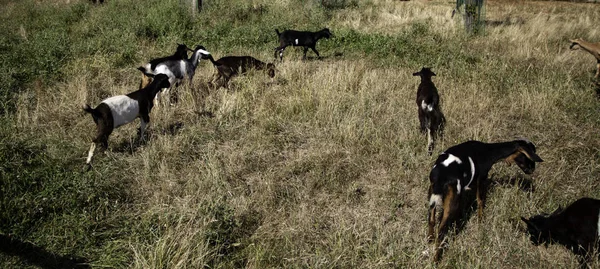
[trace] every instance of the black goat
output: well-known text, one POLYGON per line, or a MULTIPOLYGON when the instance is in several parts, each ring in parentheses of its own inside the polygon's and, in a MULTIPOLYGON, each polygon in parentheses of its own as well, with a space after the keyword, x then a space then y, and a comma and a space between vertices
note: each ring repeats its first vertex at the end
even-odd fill
POLYGON ((427 133, 428 142, 427 143, 427 150, 430 156, 433 153, 434 145, 437 135, 443 136, 443 132, 446 121, 440 107, 440 100, 437 88, 432 81, 431 78, 437 75, 429 68, 423 67, 419 72, 413 73, 413 76, 419 76, 421 79, 417 92, 416 102, 418 107, 418 115, 420 123, 420 131, 427 133))
POLYGON ((476 193, 478 209, 478 219, 482 220, 483 210, 488 184, 485 184, 490 170, 495 163, 504 159, 510 164, 515 162, 526 174, 531 174, 535 169, 535 163, 544 161, 536 154, 535 145, 527 140, 516 140, 502 143, 485 143, 477 141, 468 141, 448 149, 438 157, 430 173, 428 228, 428 241, 432 242, 434 238, 434 226, 439 223, 436 240, 436 253, 433 261, 439 261, 443 251, 442 244, 450 226, 460 214, 461 207, 460 202, 460 193, 476 187, 476 193), (441 210, 440 215, 436 217, 436 210, 441 210))
POLYGON ((309 48, 313 50, 318 57, 321 57, 316 49, 316 43, 319 39, 324 38, 329 38, 333 36, 333 35, 327 27, 321 30, 316 32, 304 31, 287 30, 280 33, 277 29, 275 29, 276 33, 277 33, 280 45, 279 47, 275 48, 275 53, 274 55, 276 59, 278 51, 280 59, 281 61, 283 57, 283 52, 287 46, 304 46, 304 54, 303 59, 306 59, 306 54, 309 48))
MULTIPOLYGON (((173 61, 187 60, 188 56, 187 51, 193 51, 184 44, 178 44, 176 51, 173 55, 168 56, 151 60, 145 65, 144 70, 156 70, 157 65, 168 62, 173 61)), ((145 88, 152 81, 151 77, 146 75, 146 73, 142 73, 142 79, 140 84, 139 89, 145 88)))
POLYGON ((88 169, 91 167, 91 163, 94 152, 97 145, 104 149, 108 148, 108 138, 114 129, 120 126, 131 122, 139 117, 141 119, 140 132, 140 137, 143 137, 146 126, 150 121, 149 115, 153 106, 153 100, 156 95, 161 89, 170 87, 169 77, 163 74, 159 74, 154 77, 152 82, 145 88, 130 93, 126 95, 113 96, 102 101, 97 107, 92 109, 88 104, 84 104, 83 109, 86 112, 91 114, 96 125, 96 135, 90 148, 86 162, 88 169))
MULTIPOLYGON (((197 46, 189 59, 182 59, 162 61, 153 67, 151 63, 138 67, 138 69, 145 75, 166 74, 169 78, 170 85, 177 87, 183 80, 187 80, 191 88, 196 69, 201 59, 206 59, 210 53, 202 46, 197 46)), ((167 90, 164 90, 166 94, 170 94, 167 90)), ((159 98, 160 94, 155 97, 159 98)), ((174 98, 176 102, 176 94, 174 98)))
POLYGON ((530 239, 534 245, 547 244, 555 242, 564 246, 571 250, 579 257, 581 267, 586 267, 588 262, 591 260, 593 252, 600 247, 599 241, 600 225, 600 200, 589 198, 581 198, 570 205, 563 210, 560 206, 552 215, 545 214, 532 217, 528 219, 520 217, 526 223, 530 239))
POLYGON ((223 57, 215 61, 211 54, 206 57, 213 63, 213 64, 217 70, 217 72, 210 83, 215 83, 218 79, 223 79, 223 82, 220 84, 227 87, 230 79, 237 75, 243 74, 252 69, 259 70, 266 70, 269 76, 269 77, 273 78, 275 75, 275 66, 271 63, 265 63, 257 59, 250 56, 229 56, 223 57))

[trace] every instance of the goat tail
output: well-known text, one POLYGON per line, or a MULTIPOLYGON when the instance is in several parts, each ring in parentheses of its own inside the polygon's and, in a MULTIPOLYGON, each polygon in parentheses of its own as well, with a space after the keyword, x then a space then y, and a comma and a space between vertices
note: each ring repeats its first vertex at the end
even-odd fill
POLYGON ((83 110, 88 113, 93 114, 94 114, 95 110, 91 108, 88 104, 83 104, 82 107, 83 110))
POLYGON ((276 32, 279 37, 281 34, 278 30, 279 29, 275 29, 276 32))

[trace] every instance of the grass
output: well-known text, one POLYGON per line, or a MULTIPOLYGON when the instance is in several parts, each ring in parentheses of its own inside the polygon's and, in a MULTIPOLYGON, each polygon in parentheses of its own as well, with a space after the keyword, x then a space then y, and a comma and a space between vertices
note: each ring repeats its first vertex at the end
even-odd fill
MULTIPOLYGON (((454 237, 439 267, 462 268, 576 268, 578 259, 562 246, 536 247, 531 244, 518 217, 553 211, 583 196, 599 197, 599 107, 593 80, 595 62, 587 53, 568 51, 568 38, 600 39, 596 23, 600 18, 596 5, 559 2, 490 1, 486 9, 489 22, 484 36, 465 36, 459 19, 449 19, 453 3, 441 1, 266 1, 206 1, 202 12, 194 17, 177 1, 112 1, 96 6, 83 0, 21 1, 3 0, 1 13, 0 70, 0 125, 0 233, 31 244, 60 257, 83 257, 93 268, 238 268, 430 268, 434 266, 425 255, 427 174, 434 159, 425 153, 426 138, 419 134, 414 100, 418 79, 410 75, 423 66, 432 66, 448 123, 445 139, 438 144, 435 154, 465 140, 506 141, 522 135, 535 142, 543 160, 532 179, 514 168, 499 164, 491 171, 493 183, 482 223, 469 216, 464 229, 454 237), (199 94, 214 71, 207 62, 200 62, 193 89, 182 87, 179 105, 152 110, 149 142, 137 143, 135 135, 138 122, 118 128, 111 136, 107 153, 97 155, 93 171, 81 172, 93 132, 93 120, 79 109, 82 103, 96 104, 108 96, 134 91, 140 81, 136 67, 150 59, 171 54, 177 43, 202 44, 216 57, 248 54, 271 63, 276 42, 274 28, 318 30, 324 27, 331 29, 336 38, 319 41, 318 48, 324 59, 301 61, 301 49, 289 48, 273 82, 259 71, 233 80, 231 90, 214 90, 203 100, 199 94), (203 109, 211 111, 215 117, 202 116, 203 109)), ((1 268, 33 268, 39 266, 30 256, 0 252, 1 268)))

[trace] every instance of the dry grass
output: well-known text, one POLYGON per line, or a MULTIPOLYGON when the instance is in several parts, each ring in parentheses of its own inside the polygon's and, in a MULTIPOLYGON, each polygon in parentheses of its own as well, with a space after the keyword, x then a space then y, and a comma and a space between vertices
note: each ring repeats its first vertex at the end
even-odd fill
MULTIPOLYGON (((133 254, 131 268, 197 268, 206 265, 221 268, 237 267, 258 268, 433 268, 426 251, 426 209, 429 168, 435 157, 426 155, 426 138, 418 133, 415 97, 418 79, 411 76, 417 67, 403 65, 383 66, 371 58, 330 57, 320 61, 299 61, 300 52, 287 52, 286 61, 278 66, 275 81, 258 72, 232 80, 232 90, 218 89, 202 100, 194 89, 182 88, 178 106, 157 108, 151 113, 150 140, 143 145, 134 142, 138 121, 115 131, 109 140, 111 151, 95 158, 96 168, 118 164, 124 170, 114 175, 132 183, 138 197, 131 207, 135 214, 156 223, 152 238, 127 242, 133 254), (214 118, 200 115, 203 108, 212 111, 214 118)), ((499 164, 491 171, 495 183, 490 191, 484 220, 478 224, 475 217, 468 218, 464 229, 453 238, 439 268, 575 268, 578 260, 562 246, 536 247, 530 243, 518 218, 549 211, 583 196, 600 197, 598 179, 600 172, 598 102, 590 85, 594 63, 586 53, 568 51, 568 38, 578 37, 600 41, 600 11, 595 5, 516 1, 507 3, 492 1, 487 8, 488 19, 497 24, 488 26, 487 34, 461 43, 465 52, 477 59, 472 65, 447 63, 433 67, 447 120, 446 137, 436 147, 436 153, 465 140, 504 141, 523 135, 536 143, 542 162, 531 182, 535 190, 524 190, 510 181, 521 174, 517 168, 499 164)), ((20 131, 53 141, 69 140, 79 149, 82 166, 93 131, 93 120, 79 110, 82 102, 96 104, 105 97, 134 91, 140 80, 135 68, 113 70, 105 59, 90 57, 71 62, 77 69, 62 82, 48 88, 31 88, 20 96, 15 118, 20 131)), ((331 18, 330 27, 352 29, 362 33, 394 34, 421 20, 443 38, 463 40, 459 21, 450 19, 452 4, 447 1, 395 1, 373 0, 364 8, 336 10, 331 18)), ((202 61, 194 86, 201 89, 213 72, 213 67, 202 61)), ((250 54, 262 59, 272 59, 272 52, 250 49, 233 54, 250 54)), ((61 158, 61 145, 48 144, 48 151, 61 158)), ((218 56, 224 54, 219 47, 211 51, 218 56)), ((103 173, 103 168, 89 173, 103 173)))

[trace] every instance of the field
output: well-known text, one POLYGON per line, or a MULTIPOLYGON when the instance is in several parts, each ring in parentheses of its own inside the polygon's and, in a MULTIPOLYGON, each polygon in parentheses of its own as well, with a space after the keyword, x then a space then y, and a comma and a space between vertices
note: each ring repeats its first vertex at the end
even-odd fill
POLYGON ((206 0, 202 12, 194 16, 177 0, 109 0, 101 6, 81 0, 0 0, 0 126, 0 268, 61 268, 82 260, 94 268, 433 268, 426 240, 428 175, 434 160, 445 148, 471 139, 497 143, 525 136, 536 144, 538 154, 544 159, 531 177, 501 162, 493 167, 484 219, 478 224, 476 215, 464 215, 464 227, 456 232, 438 268, 578 268, 577 258, 563 246, 532 246, 520 217, 551 212, 584 196, 600 198, 600 116, 599 85, 593 79, 596 63, 589 53, 568 50, 571 37, 600 42, 600 5, 588 3, 511 1, 488 1, 485 33, 474 36, 466 35, 459 15, 451 19, 452 1, 336 0, 328 1, 206 0), (303 62, 301 49, 288 48, 273 80, 259 71, 233 79, 230 89, 209 90, 206 84, 215 70, 208 60, 200 62, 192 87, 180 87, 180 103, 153 109, 147 142, 137 140, 138 121, 115 130, 109 139, 109 150, 95 157, 93 170, 82 172, 95 127, 91 117, 80 109, 84 102, 94 106, 106 97, 136 90, 141 76, 136 68, 153 58, 172 54, 177 43, 205 46, 217 59, 226 55, 250 55, 271 63, 277 42, 274 28, 317 30, 327 26, 336 37, 317 43, 322 60, 310 52, 303 62), (445 138, 436 145, 433 157, 426 153, 426 137, 418 132, 417 108, 414 100, 419 79, 411 75, 423 66, 432 67, 447 121, 445 138))

